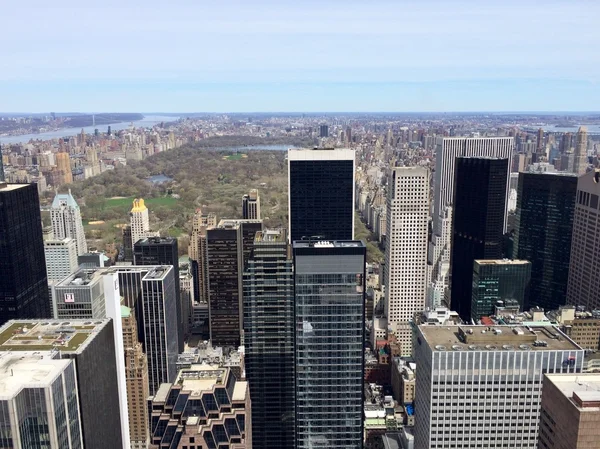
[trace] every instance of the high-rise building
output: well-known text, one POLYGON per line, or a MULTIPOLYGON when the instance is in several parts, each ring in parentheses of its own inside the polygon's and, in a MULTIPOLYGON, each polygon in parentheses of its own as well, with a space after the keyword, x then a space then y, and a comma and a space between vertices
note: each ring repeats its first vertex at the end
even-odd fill
POLYGON ((293 242, 295 305, 296 442, 296 448, 303 449, 319 447, 353 449, 363 448, 363 409, 364 331, 365 307, 364 299, 366 246, 360 241, 293 242))
POLYGON ((123 253, 122 258, 120 255, 120 260, 127 262, 133 262, 133 251, 132 234, 132 230, 131 225, 125 225, 122 229, 122 241, 123 253))
POLYGON ((0 442, 3 447, 17 449, 37 448, 60 449, 83 449, 83 438, 80 417, 78 389, 75 378, 75 363, 71 360, 61 360, 55 352, 48 351, 40 352, 8 352, 0 352, 0 407, 3 419, 3 434, 0 438, 0 442))
POLYGON ((87 253, 87 245, 79 206, 70 191, 66 194, 57 194, 54 199, 50 210, 52 227, 55 239, 73 238, 76 244, 78 256, 87 253))
POLYGON ((0 325, 10 319, 45 318, 51 317, 51 310, 46 269, 42 228, 38 191, 35 184, 11 184, 1 183, 0 188, 0 325))
POLYGON ((244 333, 246 378, 249 382, 252 405, 252 432, 254 449, 285 448, 293 448, 295 439, 294 362, 294 291, 292 262, 289 256, 285 229, 269 229, 256 234, 252 252, 244 274, 244 333))
POLYGON ((262 231, 262 220, 221 220, 218 226, 207 230, 207 252, 210 334, 210 338, 214 346, 239 346, 241 341, 241 332, 243 328, 243 276, 244 268, 250 256, 256 232, 262 231))
POLYGON ((76 243, 71 237, 58 240, 48 240, 44 241, 44 246, 47 274, 49 282, 62 280, 77 270, 78 266, 78 259, 76 243))
POLYGON ((567 304, 584 306, 589 310, 600 309, 600 183, 600 169, 595 169, 579 177, 577 187, 577 192, 573 225, 573 230, 567 292, 567 304))
POLYGON ((72 184, 73 180, 71 164, 69 154, 65 152, 58 152, 55 156, 56 163, 58 172, 59 172, 61 180, 61 184, 72 184))
MULTIPOLYGON (((20 355, 31 351, 52 352, 62 359, 73 359, 76 373, 75 378, 83 440, 83 446, 76 447, 88 449, 129 448, 129 440, 125 441, 122 436, 117 358, 114 335, 114 324, 112 319, 92 320, 17 320, 7 322, 0 330, 0 352, 8 351, 20 355)), ((69 422, 73 424, 77 418, 69 413, 69 422)), ((41 447, 34 445, 40 441, 35 441, 31 444, 23 447, 41 447)), ((69 392, 75 390, 69 385, 69 392)))
POLYGON ((3 163, 2 148, 0 144, 0 183, 4 183, 5 181, 4 162, 3 163))
POLYGON ((412 335, 410 323, 415 313, 425 308, 427 281, 427 250, 429 211, 429 172, 427 168, 412 167, 408 168, 392 168, 388 184, 386 245, 384 271, 384 277, 386 296, 386 315, 389 323, 397 334, 401 345, 403 355, 410 355, 412 335))
POLYGON ((471 319, 477 324, 482 317, 493 315, 496 305, 507 303, 518 304, 521 310, 527 302, 529 292, 531 273, 531 262, 522 260, 514 260, 502 259, 500 260, 475 260, 473 269, 471 319))
POLYGON ((537 132, 537 153, 539 154, 543 154, 545 153, 544 140, 544 130, 540 127, 537 132))
POLYGON ((250 219, 259 220, 261 219, 260 204, 260 197, 257 189, 251 189, 249 193, 243 196, 242 201, 242 219, 250 219))
POLYGON ((172 237, 150 237, 139 240, 134 243, 134 265, 138 266, 153 265, 151 266, 164 265, 169 265, 173 266, 174 273, 174 278, 176 282, 176 297, 177 316, 178 348, 179 352, 183 352, 184 348, 183 316, 180 291, 179 286, 179 260, 177 239, 172 237))
POLYGON ((238 380, 230 368, 204 364, 200 365, 193 364, 188 368, 182 369, 173 383, 163 383, 158 391, 149 401, 149 415, 151 438, 149 449, 160 449, 167 447, 172 449, 197 448, 214 448, 229 447, 233 449, 252 449, 252 420, 248 382, 238 380))
POLYGON ((328 240, 352 240, 354 233, 354 177, 355 151, 348 149, 289 149, 288 154, 288 190, 289 234, 290 242, 318 237, 328 240))
POLYGON ((512 258, 531 261, 531 279, 529 301, 524 306, 526 311, 536 306, 549 310, 553 310, 566 303, 566 295, 570 258, 577 183, 577 178, 574 174, 528 172, 519 174, 515 230, 513 252, 512 258))
POLYGON ((320 136, 321 138, 325 138, 329 137, 329 132, 328 125, 324 124, 323 124, 321 125, 320 126, 320 136))
POLYGON ((348 144, 349 146, 352 142, 352 134, 351 127, 349 126, 347 126, 346 129, 345 137, 348 144))
POLYGON ((587 127, 581 126, 578 131, 576 135, 576 142, 574 154, 574 163, 573 172, 578 175, 585 174, 588 166, 587 147, 587 127))
POLYGON ((206 230, 217 225, 217 216, 213 213, 203 214, 201 209, 197 209, 193 218, 192 225, 192 231, 190 235, 190 242, 188 250, 189 257, 192 261, 192 274, 194 278, 194 300, 197 302, 208 303, 208 277, 207 258, 206 235, 206 230))
POLYGON ((106 317, 106 308, 104 287, 102 275, 103 271, 95 269, 80 269, 58 282, 53 287, 53 316, 58 319, 94 319, 106 317))
POLYGON ((496 326, 492 329, 486 326, 439 326, 423 325, 416 328, 415 358, 419 361, 415 395, 415 448, 445 449, 456 448, 473 449, 481 447, 533 449, 537 448, 541 398, 544 373, 581 373, 584 351, 553 326, 528 327, 496 326))
POLYGON ((492 158, 458 157, 455 162, 455 180, 451 253, 451 302, 453 310, 457 311, 463 320, 470 322, 471 318, 472 285, 473 279, 473 264, 476 259, 502 259, 503 227, 506 202, 506 191, 508 160, 492 158))
POLYGON ((122 321, 125 361, 125 367, 129 424, 129 435, 132 449, 146 449, 149 443, 149 434, 147 412, 147 399, 149 395, 148 364, 146 355, 143 351, 143 346, 138 340, 138 332, 134 310, 126 306, 122 306, 122 321))
POLYGON ((132 243, 132 248, 137 241, 150 235, 149 216, 148 208, 145 205, 144 200, 140 198, 133 201, 133 206, 130 212, 130 220, 132 243))

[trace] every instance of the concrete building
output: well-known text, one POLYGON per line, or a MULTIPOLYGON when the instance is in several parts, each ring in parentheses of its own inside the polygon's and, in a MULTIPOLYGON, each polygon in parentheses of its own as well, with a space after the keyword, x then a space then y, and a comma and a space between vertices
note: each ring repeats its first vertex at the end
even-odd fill
POLYGON ((71 237, 58 240, 44 240, 44 248, 48 281, 60 281, 77 270, 78 266, 78 259, 76 243, 71 237))
POLYGON ((50 211, 51 221, 54 238, 59 240, 67 238, 72 238, 75 242, 78 256, 87 253, 87 245, 79 206, 69 190, 67 194, 57 194, 54 198, 50 211))
POLYGON ((600 374, 545 374, 542 392, 541 412, 538 449, 583 449, 600 448, 600 374))
POLYGON ((568 306, 562 306, 557 310, 551 311, 546 314, 549 319, 559 325, 561 330, 583 349, 591 351, 598 351, 600 348, 600 310, 588 311, 582 309, 582 307, 568 306))
POLYGON ((144 200, 140 198, 133 201, 133 206, 130 212, 131 240, 132 238, 131 249, 137 241, 150 235, 149 214, 148 209, 145 205, 144 200))
MULTIPOLYGON (((59 152, 55 154, 55 157, 57 169, 60 174, 61 184, 73 184, 73 178, 70 158, 68 153, 64 152, 59 152)), ((55 187, 59 187, 56 184, 55 187)))
POLYGON ((213 227, 217 226, 217 216, 213 213, 203 214, 201 209, 197 209, 192 220, 192 230, 190 236, 190 243, 188 249, 189 258, 193 261, 192 266, 192 273, 194 277, 194 301, 199 302, 208 303, 208 279, 206 237, 206 230, 213 227))
POLYGON ((600 309, 600 183, 600 169, 595 169, 578 178, 577 194, 573 224, 573 234, 571 248, 571 253, 567 291, 567 304, 580 305, 590 310, 600 309))
POLYGON ((424 309, 427 289, 427 251, 429 212, 429 171, 425 168, 393 168, 388 185, 386 247, 385 255, 384 278, 386 293, 385 311, 389 326, 395 331, 400 342, 402 355, 411 355, 411 322, 415 312, 424 309))
POLYGON ((79 269, 74 273, 65 278, 53 285, 53 316, 58 319, 97 319, 106 317, 106 306, 103 279, 101 270, 93 269, 79 269))
POLYGON ((251 189, 248 194, 245 194, 242 199, 242 219, 250 219, 259 220, 261 219, 260 198, 259 194, 257 189, 251 189))
POLYGON ((228 447, 232 449, 252 449, 252 425, 250 396, 247 382, 238 380, 230 369, 214 365, 193 365, 189 368, 182 369, 173 383, 163 383, 155 395, 149 399, 151 440, 150 449, 161 449, 166 446, 172 449, 228 447))
POLYGON ((0 443, 3 447, 15 449, 41 448, 54 449, 78 449, 83 447, 83 438, 81 426, 78 389, 76 381, 75 362, 67 359, 60 359, 57 352, 44 351, 40 352, 0 352, 0 409, 2 413, 3 428, 0 443))
POLYGON ((533 449, 537 447, 542 385, 544 372, 580 374, 582 368, 584 351, 556 328, 549 326, 527 327, 511 326, 418 326, 415 359, 419 361, 415 397, 415 447, 436 449, 457 448, 466 449, 483 447, 533 449))
POLYGON ((576 143, 574 151, 574 161, 573 172, 577 175, 581 175, 585 174, 588 166, 587 147, 587 129, 585 126, 581 126, 578 130, 576 137, 576 143))

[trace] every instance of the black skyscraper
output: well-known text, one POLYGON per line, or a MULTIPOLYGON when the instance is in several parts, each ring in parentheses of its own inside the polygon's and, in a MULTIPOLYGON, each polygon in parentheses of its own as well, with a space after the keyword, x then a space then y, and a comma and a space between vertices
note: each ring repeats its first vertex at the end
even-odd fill
POLYGON ((252 405, 252 444, 254 449, 293 448, 295 439, 294 414, 294 295, 292 260, 288 256, 288 248, 285 229, 262 231, 256 234, 252 255, 248 262, 244 275, 244 314, 245 358, 246 375, 249 382, 252 405))
POLYGON ((566 303, 566 296, 570 259, 574 212, 578 178, 576 174, 556 173, 520 173, 519 178, 516 217, 516 228, 513 257, 519 259, 528 260, 532 263, 529 302, 525 306, 526 310, 534 305, 549 310, 553 310, 566 303))
POLYGON ((177 312, 178 332, 178 348, 181 353, 184 349, 183 320, 179 284, 179 262, 177 238, 168 237, 150 237, 140 240, 134 244, 134 264, 140 266, 151 265, 155 266, 160 265, 172 265, 174 268, 174 277, 176 285, 177 312))
POLYGON ((20 319, 51 318, 51 310, 48 289, 40 208, 37 186, 33 184, 10 184, 0 183, 0 325, 11 319, 20 319))
POLYGON ((317 236, 324 240, 352 240, 354 229, 354 151, 347 149, 333 149, 295 150, 288 151, 288 172, 290 241, 294 241, 317 236))
POLYGON ((503 228, 506 193, 507 171, 507 159, 458 157, 456 161, 455 176, 455 187, 451 252, 451 300, 452 308, 457 311, 463 320, 471 322, 471 311, 473 268, 475 259, 502 259, 503 228))

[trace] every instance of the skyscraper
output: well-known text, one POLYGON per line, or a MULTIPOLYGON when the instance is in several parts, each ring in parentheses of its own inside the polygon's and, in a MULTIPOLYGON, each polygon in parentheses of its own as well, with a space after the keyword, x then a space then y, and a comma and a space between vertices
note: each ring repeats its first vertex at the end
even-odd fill
POLYGON ((55 156, 56 164, 63 184, 72 184, 73 182, 72 172, 70 158, 68 153, 64 152, 58 152, 55 156))
POLYGON ((446 449, 454 447, 463 449, 480 447, 534 449, 537 445, 542 385, 544 372, 559 373, 581 373, 584 351, 558 330, 550 326, 529 327, 497 326, 490 332, 486 326, 441 326, 421 325, 416 330, 415 357, 419 362, 415 394, 415 448, 446 449))
POLYGON ((71 275, 56 283, 53 287, 53 316, 58 319, 97 319, 106 317, 106 307, 104 287, 102 275, 102 271, 95 269, 80 269, 71 275))
POLYGON ((147 207, 145 205, 144 200, 140 198, 133 201, 133 206, 130 212, 130 220, 132 243, 132 247, 139 240, 149 236, 150 232, 149 219, 149 215, 147 207))
POLYGON ((48 288, 38 190, 35 184, 11 184, 1 183, 0 188, 0 325, 10 319, 47 318, 51 317, 51 311, 48 288))
POLYGON ((365 315, 364 302, 366 246, 360 241, 307 241, 293 243, 295 303, 295 360, 296 386, 296 448, 303 449, 319 447, 353 449, 361 449, 363 444, 363 411, 364 323, 365 315))
POLYGON ((574 154, 574 163, 573 172, 578 175, 585 174, 588 166, 587 147, 587 127, 581 126, 578 131, 576 135, 576 142, 574 154))
POLYGON ((567 291, 567 304, 584 306, 589 310, 600 309, 600 206, 600 169, 595 169, 579 177, 577 187, 577 193, 573 225, 573 231, 567 291))
POLYGON ((69 238, 65 238, 61 240, 48 240, 44 241, 45 256, 48 281, 58 281, 63 279, 78 269, 78 263, 77 250, 75 240, 69 238))
POLYGON ((317 236, 329 240, 352 240, 354 233, 354 171, 355 151, 348 149, 289 149, 288 154, 288 188, 289 234, 290 242, 317 236))
POLYGON ((75 242, 78 256, 87 253, 87 245, 79 206, 69 190, 67 194, 57 194, 54 199, 50 210, 52 227, 53 232, 56 239, 72 238, 75 242))
POLYGON ((384 280, 386 288, 386 315, 389 323, 396 331, 400 341, 403 355, 411 355, 411 322, 415 312, 424 310, 427 284, 427 248, 429 213, 429 171, 425 168, 412 167, 410 168, 393 168, 388 182, 386 246, 384 272, 384 280))
POLYGON ((252 432, 254 449, 285 448, 293 448, 295 439, 294 363, 294 292, 292 260, 288 257, 288 247, 286 233, 284 229, 270 229, 256 233, 252 253, 244 274, 244 332, 246 377, 249 382, 252 405, 252 432))
POLYGON ((325 138, 329 137, 329 133, 328 126, 329 125, 323 124, 321 125, 320 126, 320 136, 321 138, 325 138))
POLYGON ((242 219, 261 219, 260 206, 260 197, 257 189, 251 189, 249 193, 243 196, 242 203, 242 219))
POLYGON ((208 302, 208 279, 207 258, 206 235, 206 230, 217 225, 217 216, 213 213, 203 214, 201 209, 197 209, 194 215, 192 223, 192 229, 188 251, 189 257, 192 261, 192 274, 194 278, 194 291, 195 301, 200 302, 208 302))
POLYGON ((574 174, 556 173, 541 173, 529 172, 519 174, 513 258, 531 261, 531 279, 529 301, 525 306, 525 310, 535 306, 541 307, 548 311, 553 310, 566 303, 566 297, 572 238, 577 182, 577 178, 574 174))
POLYGON ((475 260, 473 270, 471 316, 473 322, 478 323, 482 317, 493 315, 496 305, 506 303, 519 304, 521 311, 527 302, 531 276, 531 265, 530 261, 501 259, 502 260, 475 260))
POLYGON ((177 311, 177 316, 178 348, 179 352, 183 352, 184 348, 183 316, 180 291, 179 286, 179 260, 177 239, 172 237, 149 237, 137 241, 134 245, 134 264, 137 266, 154 265, 169 265, 173 266, 176 289, 175 295, 177 311))
POLYGON ((502 259, 502 251, 504 215, 506 203, 506 191, 508 159, 459 157, 456 160, 452 235, 451 252, 451 302, 453 310, 457 311, 463 320, 469 322, 471 318, 472 285, 473 279, 473 264, 476 259, 502 259))
POLYGON ((4 183, 5 181, 5 176, 3 159, 2 154, 2 148, 0 144, 0 183, 4 183))

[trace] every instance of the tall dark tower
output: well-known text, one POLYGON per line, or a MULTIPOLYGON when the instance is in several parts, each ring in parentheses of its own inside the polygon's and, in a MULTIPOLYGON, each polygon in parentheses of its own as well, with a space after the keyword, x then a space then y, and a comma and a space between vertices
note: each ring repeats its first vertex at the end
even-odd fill
POLYGON ((5 178, 4 167, 2 157, 2 147, 0 144, 0 183, 1 183, 5 182, 5 178))
POLYGON ((25 319, 48 318, 52 316, 49 298, 39 198, 36 184, 12 184, 0 183, 0 325, 11 319, 25 319))
POLYGON ((288 154, 288 183, 289 237, 291 242, 317 236, 324 240, 352 240, 354 232, 354 164, 355 154, 353 150, 345 149, 289 149, 288 154))
POLYGON ((503 231, 508 163, 507 159, 459 157, 456 160, 453 223, 452 227, 451 262, 451 300, 452 308, 457 311, 463 320, 470 322, 471 314, 472 287, 474 263, 475 259, 502 259, 503 231))
POLYGON ((524 306, 525 310, 536 305, 547 310, 553 310, 566 303, 566 298, 576 195, 578 178, 576 174, 558 173, 519 173, 516 215, 516 230, 514 243, 513 258, 531 261, 531 278, 529 300, 524 306))
POLYGON ((295 447, 294 335, 294 290, 292 261, 288 254, 288 247, 285 229, 270 229, 256 233, 251 257, 248 261, 244 275, 244 331, 246 376, 249 382, 252 405, 252 444, 254 449, 287 448, 295 447))

